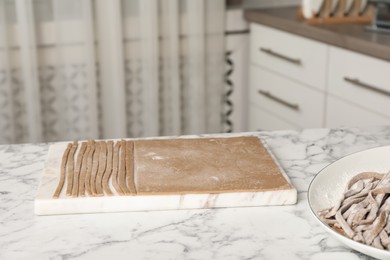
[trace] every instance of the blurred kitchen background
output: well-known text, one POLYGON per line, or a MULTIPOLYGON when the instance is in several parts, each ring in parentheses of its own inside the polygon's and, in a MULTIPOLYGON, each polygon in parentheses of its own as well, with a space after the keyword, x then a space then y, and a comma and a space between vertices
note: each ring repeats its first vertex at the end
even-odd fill
POLYGON ((240 88, 243 83, 243 69, 247 40, 247 25, 243 18, 241 9, 229 9, 224 0, 160 0, 0 0, 0 143, 17 143, 97 138, 113 138, 224 132, 245 129, 239 102, 242 94, 233 94, 233 87, 240 88))
POLYGON ((297 21, 297 11, 300 0, 124 0, 0 0, 0 143, 45 142, 77 139, 138 137, 290 129, 378 124, 390 123, 387 107, 390 86, 384 77, 390 73, 388 61, 378 60, 378 50, 389 51, 385 45, 390 43, 390 36, 362 30, 363 25, 348 27, 322 27, 339 33, 340 38, 334 38, 334 44, 351 50, 357 45, 364 55, 376 53, 376 58, 341 50, 332 45, 324 31, 316 33, 313 27, 297 21), (346 67, 356 69, 348 75, 355 77, 360 75, 366 85, 384 86, 385 94, 358 92, 363 90, 353 90, 353 95, 346 92, 337 93, 341 84, 362 83, 353 77, 349 82, 342 82, 341 74, 346 67), (282 57, 298 57, 302 63, 298 67, 282 57), (318 40, 308 40, 310 30, 318 40), (351 43, 356 38, 356 45, 351 43))

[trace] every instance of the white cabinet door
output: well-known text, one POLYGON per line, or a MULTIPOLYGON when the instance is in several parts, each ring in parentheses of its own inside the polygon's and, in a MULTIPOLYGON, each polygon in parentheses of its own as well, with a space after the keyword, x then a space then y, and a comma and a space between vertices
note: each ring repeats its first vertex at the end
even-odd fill
POLYGON ((326 44, 298 36, 268 27, 256 24, 251 24, 250 56, 251 62, 298 81, 321 90, 325 90, 328 47, 326 44))
POLYGON ((330 96, 327 101, 326 127, 355 126, 385 125, 390 123, 390 118, 385 117, 369 111, 362 107, 357 106, 341 100, 339 98, 330 96))
POLYGON ((250 71, 250 101, 266 111, 270 111, 282 119, 291 124, 299 126, 303 128, 312 127, 322 127, 323 125, 325 96, 323 92, 308 87, 256 66, 252 65, 250 71))
POLYGON ((302 128, 292 124, 291 124, 267 111, 260 108, 255 104, 251 104, 250 106, 249 123, 249 131, 265 131, 282 130, 295 129, 299 129, 302 128))
POLYGON ((329 75, 328 92, 335 96, 382 115, 390 117, 390 63, 364 55, 335 47, 330 47, 329 75))

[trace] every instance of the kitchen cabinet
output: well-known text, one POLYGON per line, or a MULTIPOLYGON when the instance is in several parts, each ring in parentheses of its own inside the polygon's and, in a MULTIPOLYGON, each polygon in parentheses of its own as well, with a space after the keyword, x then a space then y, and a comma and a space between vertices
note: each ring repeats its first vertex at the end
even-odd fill
POLYGON ((390 72, 390 62, 358 53, 260 24, 251 23, 249 85, 249 131, 326 127, 377 125, 390 123, 390 84, 387 79, 390 72))

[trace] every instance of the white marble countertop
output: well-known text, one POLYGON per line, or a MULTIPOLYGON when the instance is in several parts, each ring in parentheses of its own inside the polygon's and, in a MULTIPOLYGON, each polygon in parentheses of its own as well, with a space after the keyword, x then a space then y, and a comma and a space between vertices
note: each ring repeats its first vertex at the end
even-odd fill
POLYGON ((390 126, 384 127, 333 129, 311 129, 298 132, 294 131, 264 132, 260 134, 269 146, 299 192, 297 204, 292 206, 278 206, 197 210, 183 210, 148 212, 48 216, 34 216, 34 199, 48 150, 49 144, 0 145, 0 259, 126 259, 204 259, 332 259, 368 259, 367 257, 343 246, 323 231, 311 215, 306 198, 308 186, 315 174, 328 164, 347 154, 379 146, 390 145, 390 126))

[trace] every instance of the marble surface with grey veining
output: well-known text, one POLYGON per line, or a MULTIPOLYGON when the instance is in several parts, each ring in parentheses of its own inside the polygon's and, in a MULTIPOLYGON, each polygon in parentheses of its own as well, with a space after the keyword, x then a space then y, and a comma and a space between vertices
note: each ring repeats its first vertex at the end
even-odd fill
POLYGON ((390 125, 380 127, 332 129, 312 129, 297 131, 262 132, 261 136, 268 145, 298 191, 298 204, 291 206, 277 206, 242 208, 161 211, 75 215, 34 216, 34 199, 48 150, 49 144, 0 145, 0 259, 238 259, 346 259, 367 259, 369 258, 344 246, 328 235, 316 222, 309 209, 307 201, 307 192, 311 179, 326 165, 348 154, 374 147, 390 145, 390 125))

